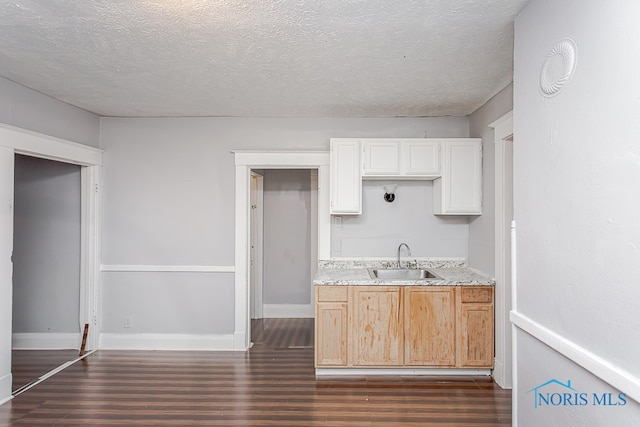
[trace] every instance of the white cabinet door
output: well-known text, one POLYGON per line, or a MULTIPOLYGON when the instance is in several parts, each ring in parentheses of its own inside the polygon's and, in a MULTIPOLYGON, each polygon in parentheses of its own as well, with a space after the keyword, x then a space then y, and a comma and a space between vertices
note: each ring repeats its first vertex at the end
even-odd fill
POLYGON ((363 177, 391 177, 401 179, 435 178, 440 176, 440 155, 439 151, 440 141, 433 139, 421 139, 413 138, 405 139, 396 138, 392 139, 362 139, 363 153, 363 177))
POLYGON ((402 174, 414 177, 436 177, 440 176, 440 140, 431 140, 413 141, 409 140, 402 142, 402 174))
POLYGON ((330 144, 330 214, 361 214, 362 180, 361 172, 360 141, 356 139, 331 139, 330 144))
POLYGON ((362 140, 364 160, 363 173, 364 176, 396 176, 400 174, 400 158, 399 154, 400 144, 396 141, 381 140, 373 141, 362 140))
POLYGON ((434 181, 434 214, 481 215, 481 209, 482 155, 481 138, 467 139, 446 139, 442 141, 442 157, 443 171, 442 178, 434 181))

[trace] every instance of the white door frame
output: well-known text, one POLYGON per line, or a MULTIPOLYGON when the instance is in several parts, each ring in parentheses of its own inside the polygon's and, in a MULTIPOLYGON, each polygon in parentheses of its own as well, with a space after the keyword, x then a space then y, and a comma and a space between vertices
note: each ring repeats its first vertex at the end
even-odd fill
MULTIPOLYGON (((101 178, 101 171, 103 150, 81 144, 3 124, 0 124, 0 145, 13 150, 14 154, 18 154, 78 165, 82 166, 81 171, 81 248, 80 271, 80 304, 79 323, 81 332, 85 323, 90 325, 86 349, 98 349, 100 326, 99 282, 100 248, 100 208, 99 185, 101 178)), ((12 278, 1 278, 2 286, 12 286, 12 278)), ((11 328, 11 322, 7 325, 0 325, 0 328, 11 328)))
POLYGON ((234 151, 235 157, 236 180, 235 223, 235 294, 234 349, 247 350, 250 344, 250 314, 249 281, 250 209, 250 177, 251 169, 318 169, 318 260, 330 259, 330 233, 329 194, 329 152, 312 152, 242 151, 234 151))
POLYGON ((14 149, 0 146, 0 405, 11 399, 12 385, 11 360, 12 356, 11 350, 12 336, 12 312, 13 290, 12 281, 13 271, 11 258, 13 249, 13 228, 14 170, 14 149))
POLYGON ((511 281, 509 280, 511 265, 509 261, 510 255, 507 250, 511 235, 505 231, 510 229, 511 221, 505 209, 512 209, 504 204, 504 196, 506 188, 512 188, 513 183, 507 183, 506 168, 505 161, 512 161, 506 155, 507 141, 513 137, 513 113, 509 112, 488 126, 494 129, 495 159, 495 277, 496 281, 495 290, 496 295, 495 314, 495 360, 493 374, 496 383, 503 388, 512 388, 512 350, 511 327, 509 316, 511 308, 511 281))
POLYGON ((253 303, 251 312, 252 318, 256 318, 260 319, 264 317, 263 300, 263 234, 264 226, 263 222, 264 208, 263 204, 264 194, 264 177, 256 172, 251 171, 251 180, 256 184, 251 189, 254 206, 251 206, 252 220, 250 232, 255 234, 253 242, 250 242, 255 246, 254 255, 254 265, 249 265, 254 274, 252 280, 250 280, 251 292, 250 296, 253 303))

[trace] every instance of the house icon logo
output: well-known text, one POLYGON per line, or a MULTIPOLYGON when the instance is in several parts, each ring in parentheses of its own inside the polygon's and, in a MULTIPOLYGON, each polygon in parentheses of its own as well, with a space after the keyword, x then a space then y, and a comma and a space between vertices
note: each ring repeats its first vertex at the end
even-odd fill
POLYGON ((547 381, 529 390, 528 393, 534 392, 534 408, 538 408, 540 406, 569 406, 580 405, 582 395, 584 401, 584 406, 588 403, 586 399, 586 393, 579 393, 576 389, 572 387, 570 380, 567 380, 566 384, 554 378, 547 381))
POLYGON ((627 396, 623 393, 601 392, 581 392, 574 388, 569 379, 565 383, 553 378, 527 391, 527 393, 533 393, 534 399, 534 408, 545 407, 574 406, 625 406, 627 402, 627 396))

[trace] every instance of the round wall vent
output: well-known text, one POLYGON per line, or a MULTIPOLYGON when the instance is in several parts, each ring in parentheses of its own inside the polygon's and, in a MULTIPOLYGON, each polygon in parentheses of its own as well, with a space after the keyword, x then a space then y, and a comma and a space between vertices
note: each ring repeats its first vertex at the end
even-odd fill
POLYGON ((572 77, 575 69, 577 60, 575 43, 570 39, 563 39, 556 44, 546 57, 540 73, 540 88, 543 95, 549 97, 554 96, 559 93, 572 77))

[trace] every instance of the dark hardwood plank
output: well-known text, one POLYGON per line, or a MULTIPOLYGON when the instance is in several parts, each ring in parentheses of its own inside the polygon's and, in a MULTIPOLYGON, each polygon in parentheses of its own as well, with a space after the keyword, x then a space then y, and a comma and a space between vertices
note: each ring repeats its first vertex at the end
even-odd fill
POLYGON ((0 408, 0 424, 37 425, 271 425, 289 426, 342 425, 356 426, 393 425, 401 426, 422 425, 511 425, 511 394, 483 378, 467 377, 396 377, 316 378, 313 369, 313 349, 293 349, 287 350, 256 347, 247 353, 229 352, 179 352, 99 351, 17 397, 0 408))
MULTIPOLYGON (((498 387, 487 377, 423 377, 399 376, 388 377, 366 376, 339 378, 315 377, 312 348, 282 349, 288 340, 267 326, 266 334, 275 334, 246 352, 99 351, 41 383, 0 407, 0 425, 67 426, 153 425, 260 426, 492 426, 511 424, 511 392, 498 387)), ((301 333, 295 340, 307 340, 308 336, 301 333)))
POLYGON ((78 350, 70 349, 72 350, 12 350, 12 390, 15 390, 36 380, 43 375, 65 363, 78 357, 78 350))
POLYGON ((309 348, 313 346, 314 340, 314 319, 300 318, 296 319, 252 319, 251 325, 252 327, 252 341, 254 345, 265 346, 272 348, 309 348))

